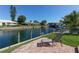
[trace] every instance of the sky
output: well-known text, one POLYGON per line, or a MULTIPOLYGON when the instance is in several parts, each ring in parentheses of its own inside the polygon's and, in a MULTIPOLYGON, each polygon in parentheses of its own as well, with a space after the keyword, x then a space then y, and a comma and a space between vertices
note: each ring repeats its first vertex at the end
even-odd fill
MULTIPOLYGON (((23 15, 27 16, 26 17, 26 22, 29 22, 30 20, 35 21, 33 20, 38 20, 39 22, 43 20, 46 20, 48 22, 58 22, 58 21, 63 19, 64 16, 69 14, 70 13, 74 10, 79 11, 79 5, 15 5, 16 9, 16 21, 18 17, 18 16, 23 15)), ((11 20, 10 13, 10 5, 0 5, 0 20, 11 20)))

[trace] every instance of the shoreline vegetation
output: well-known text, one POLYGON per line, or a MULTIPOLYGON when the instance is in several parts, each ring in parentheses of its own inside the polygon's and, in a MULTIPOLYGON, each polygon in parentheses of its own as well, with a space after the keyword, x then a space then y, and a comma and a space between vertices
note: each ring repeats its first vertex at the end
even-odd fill
MULTIPOLYGON (((13 30, 20 30, 29 29, 36 28, 40 28, 43 26, 15 26, 17 27, 1 27, 0 30, 4 30, 8 31, 13 30)), ((48 26, 44 26, 43 27, 48 28, 48 26)))
MULTIPOLYGON (((27 44, 40 38, 45 37, 49 38, 48 34, 49 35, 53 35, 56 33, 52 32, 50 33, 39 36, 35 38, 30 39, 19 43, 12 45, 11 46, 0 49, 0 53, 9 53, 16 49, 17 48, 23 45, 27 44)), ((54 37, 55 36, 53 36, 53 37, 54 37)))

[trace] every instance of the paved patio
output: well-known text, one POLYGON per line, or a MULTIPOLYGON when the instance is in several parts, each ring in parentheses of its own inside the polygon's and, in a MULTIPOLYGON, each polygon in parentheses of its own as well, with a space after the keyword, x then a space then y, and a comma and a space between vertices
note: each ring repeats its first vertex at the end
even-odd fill
POLYGON ((52 47, 37 47, 37 42, 38 44, 41 40, 42 39, 48 39, 46 38, 40 38, 40 39, 33 41, 25 45, 23 45, 19 47, 13 51, 11 52, 14 53, 75 53, 74 47, 68 46, 63 44, 61 47, 61 44, 58 42, 56 42, 56 45, 52 47))

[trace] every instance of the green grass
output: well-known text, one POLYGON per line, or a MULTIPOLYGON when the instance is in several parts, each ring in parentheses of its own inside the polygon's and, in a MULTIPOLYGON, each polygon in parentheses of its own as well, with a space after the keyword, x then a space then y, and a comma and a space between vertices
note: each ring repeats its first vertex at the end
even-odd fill
POLYGON ((79 46, 79 35, 63 35, 60 41, 61 42, 64 44, 69 45, 74 47, 79 46))
POLYGON ((56 33, 53 33, 53 32, 43 37, 46 37, 50 39, 54 39, 56 35, 56 33))

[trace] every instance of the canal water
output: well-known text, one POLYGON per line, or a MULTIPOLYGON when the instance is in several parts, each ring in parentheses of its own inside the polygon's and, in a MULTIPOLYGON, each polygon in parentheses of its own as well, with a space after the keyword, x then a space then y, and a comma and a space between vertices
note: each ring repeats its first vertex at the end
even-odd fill
POLYGON ((14 31, 0 31, 0 48, 3 48, 14 44, 18 43, 18 38, 19 38, 19 42, 24 42, 22 41, 28 40, 32 38, 38 37, 38 36, 49 33, 55 31, 53 28, 41 28, 37 29, 33 29, 25 30, 20 30, 16 31, 18 30, 14 31), (19 36, 20 37, 18 37, 18 36, 19 36))

